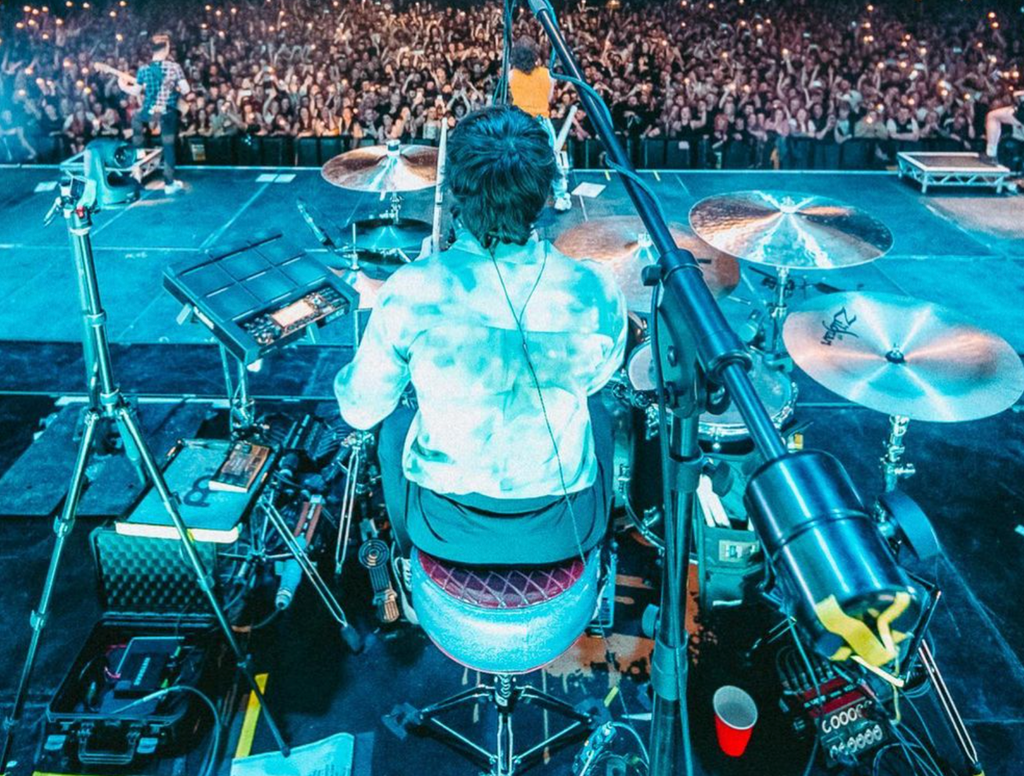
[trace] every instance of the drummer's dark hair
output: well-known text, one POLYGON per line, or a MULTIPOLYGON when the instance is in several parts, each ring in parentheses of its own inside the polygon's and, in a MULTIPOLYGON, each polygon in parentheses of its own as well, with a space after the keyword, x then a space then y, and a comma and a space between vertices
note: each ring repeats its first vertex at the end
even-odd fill
POLYGON ((486 247, 498 242, 523 244, 528 240, 534 224, 546 204, 556 172, 556 164, 549 137, 540 123, 518 108, 507 106, 494 106, 471 113, 462 119, 448 138, 446 179, 448 188, 457 201, 461 223, 486 247))
POLYGON ((537 46, 531 38, 525 37, 518 40, 511 50, 509 62, 512 68, 520 71, 528 75, 535 69, 539 62, 540 57, 538 51, 537 46))

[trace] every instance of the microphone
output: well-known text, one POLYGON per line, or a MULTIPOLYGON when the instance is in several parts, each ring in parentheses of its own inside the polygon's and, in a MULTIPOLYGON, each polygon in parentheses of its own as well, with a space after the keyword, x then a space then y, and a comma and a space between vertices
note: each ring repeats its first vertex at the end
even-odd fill
POLYGON ((337 251, 337 246, 333 241, 321 227, 316 222, 310 213, 306 202, 302 199, 297 199, 296 204, 297 210, 305 223, 317 240, 322 245, 332 251, 337 251))
MULTIPOLYGON (((275 601, 276 610, 283 611, 289 607, 303 576, 301 568, 297 560, 291 558, 281 564, 279 573, 280 581, 275 601)), ((295 539, 304 553, 307 545, 304 535, 295 539)))
MULTIPOLYGON (((295 556, 278 565, 280 581, 275 600, 275 608, 282 611, 290 606, 303 575, 303 570, 295 556)), ((305 502, 301 509, 294 533, 294 538, 298 551, 305 555, 307 548, 311 545, 321 512, 321 503, 305 502)))

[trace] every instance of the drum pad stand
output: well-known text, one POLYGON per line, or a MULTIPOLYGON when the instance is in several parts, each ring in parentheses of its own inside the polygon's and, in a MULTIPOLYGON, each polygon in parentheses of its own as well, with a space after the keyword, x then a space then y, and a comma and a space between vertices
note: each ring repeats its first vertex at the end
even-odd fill
POLYGON ((59 214, 63 215, 68 230, 76 272, 84 329, 83 350, 89 384, 90 405, 84 417, 84 426, 75 461, 71 482, 60 514, 54 524, 56 539, 38 606, 30 618, 31 638, 11 710, 3 722, 4 738, 0 756, 0 773, 7 770, 13 733, 22 713, 66 541, 74 526, 81 497, 86 483, 87 469, 102 421, 110 421, 115 425, 123 443, 126 454, 152 484, 178 533, 185 556, 195 573, 199 587, 206 597, 227 644, 236 657, 237 665, 263 709, 268 726, 281 752, 287 757, 290 751, 253 675, 250 658, 243 652, 217 599, 212 575, 205 568, 177 505, 177 496, 170 491, 158 463, 143 436, 134 409, 114 381, 106 327, 106 313, 102 307, 91 243, 92 216, 97 210, 95 181, 68 176, 61 181, 59 195, 46 217, 47 226, 59 214))

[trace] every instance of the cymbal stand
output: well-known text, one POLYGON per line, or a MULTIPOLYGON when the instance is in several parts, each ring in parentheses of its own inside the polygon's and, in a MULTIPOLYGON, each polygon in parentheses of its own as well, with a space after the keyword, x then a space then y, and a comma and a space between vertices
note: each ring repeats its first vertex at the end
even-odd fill
POLYGON ((66 541, 74 526, 99 425, 104 418, 115 423, 129 457, 137 456, 142 469, 156 491, 179 536, 184 556, 194 570, 198 586, 204 595, 241 672, 261 706, 269 728, 281 752, 287 755, 290 751, 254 677, 249 656, 243 652, 218 601, 212 576, 205 567, 178 509, 178 496, 170 491, 156 458, 144 438, 133 408, 122 393, 113 376, 106 324, 106 313, 102 306, 90 236, 93 214, 96 210, 96 182, 67 175, 61 182, 60 193, 46 218, 47 225, 61 212, 68 230, 78 283, 81 313, 84 326, 83 355, 94 362, 86 365, 87 373, 96 376, 97 391, 90 393, 90 406, 84 417, 84 430, 79 444, 70 485, 60 514, 53 527, 56 538, 38 605, 30 618, 31 638, 11 709, 3 723, 4 739, 0 754, 0 770, 6 770, 14 729, 20 721, 43 630, 45 626, 66 541))
POLYGON ((772 300, 768 303, 768 307, 771 329, 770 337, 766 353, 772 361, 778 363, 785 355, 782 345, 782 332, 788 312, 788 301, 794 290, 794 283, 790 276, 790 267, 777 267, 772 300))
POLYGON ((885 447, 885 454, 880 460, 884 481, 884 492, 888 493, 897 489, 900 480, 916 474, 916 467, 911 463, 902 463, 902 458, 905 451, 903 440, 909 426, 910 418, 905 416, 895 415, 889 417, 890 431, 885 447))
POLYGON ((338 522, 338 537, 335 555, 335 575, 341 575, 346 557, 348 543, 357 500, 369 492, 370 486, 370 473, 365 462, 371 459, 370 452, 375 440, 372 432, 354 431, 342 441, 337 460, 343 455, 342 450, 348 449, 347 463, 343 468, 345 476, 338 522))
POLYGON ((246 436, 259 428, 255 412, 255 401, 251 395, 248 368, 241 360, 235 359, 235 369, 232 371, 232 357, 222 343, 219 348, 229 404, 229 421, 231 437, 235 439, 246 436))

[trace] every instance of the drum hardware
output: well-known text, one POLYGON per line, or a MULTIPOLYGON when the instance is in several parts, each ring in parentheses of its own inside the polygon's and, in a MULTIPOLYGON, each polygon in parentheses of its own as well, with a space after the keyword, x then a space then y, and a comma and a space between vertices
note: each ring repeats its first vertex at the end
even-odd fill
POLYGON ((782 328, 788 313, 787 301, 794 292, 795 284, 790 277, 790 270, 786 267, 776 267, 776 277, 774 285, 774 296, 768 307, 768 312, 771 323, 771 334, 766 351, 774 357, 779 356, 782 332, 782 328))
POLYGON ((344 476, 339 514, 338 537, 335 552, 335 574, 340 577, 347 555, 347 550, 357 503, 361 504, 360 512, 364 525, 364 538, 367 533, 375 537, 377 532, 373 525, 369 502, 369 497, 376 479, 372 463, 372 452, 376 443, 376 439, 372 432, 353 431, 342 440, 340 448, 329 468, 343 472, 344 476), (368 521, 368 531, 365 525, 368 521))
POLYGON ((890 425, 890 433, 885 447, 886 451, 880 462, 882 467, 885 493, 896 490, 901 479, 913 476, 916 472, 916 467, 911 463, 900 462, 905 451, 903 439, 908 429, 910 418, 898 415, 891 415, 889 419, 890 425))
POLYGON ((392 584, 389 568, 390 550, 385 542, 374 537, 364 542, 360 548, 358 557, 360 562, 368 571, 373 591, 373 601, 379 622, 390 625, 399 619, 400 613, 397 593, 392 584))
MULTIPOLYGON (((271 489, 258 501, 258 507, 269 523, 276 531, 287 549, 288 559, 297 563, 302 573, 313 586, 328 612, 341 628, 341 635, 346 645, 354 652, 359 652, 362 648, 361 637, 348 621, 344 611, 306 551, 305 547, 293 533, 275 503, 275 492, 271 489)), ((322 496, 316 496, 302 508, 322 510, 323 506, 322 496)))
MULTIPOLYGON (((249 436, 261 430, 255 413, 255 401, 251 394, 249 376, 249 368, 241 361, 234 358, 223 344, 219 344, 219 349, 229 408, 229 426, 230 434, 233 439, 249 436)), ((261 360, 251 365, 258 371, 261 364, 261 360)))

